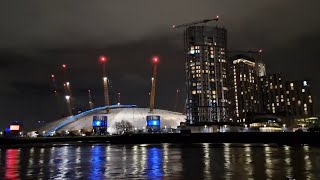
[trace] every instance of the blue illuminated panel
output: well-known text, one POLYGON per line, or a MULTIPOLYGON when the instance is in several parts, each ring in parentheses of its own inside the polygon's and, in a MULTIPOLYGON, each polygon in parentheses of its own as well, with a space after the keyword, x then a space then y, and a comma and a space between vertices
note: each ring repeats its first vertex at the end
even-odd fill
POLYGON ((160 126, 160 116, 159 116, 149 115, 151 116, 147 116, 147 126, 160 126))
POLYGON ((160 126, 160 120, 147 120, 147 126, 160 126))
POLYGON ((107 116, 93 116, 92 126, 95 127, 107 127, 108 125, 107 120, 107 116))

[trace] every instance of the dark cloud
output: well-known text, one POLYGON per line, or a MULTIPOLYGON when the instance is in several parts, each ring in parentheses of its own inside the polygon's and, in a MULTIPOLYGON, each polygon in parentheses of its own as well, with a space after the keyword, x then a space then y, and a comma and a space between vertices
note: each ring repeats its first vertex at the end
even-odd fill
POLYGON ((50 90, 50 88, 49 83, 38 83, 32 82, 18 81, 14 81, 10 84, 19 96, 48 96, 53 93, 50 90))
POLYGON ((0 69, 5 69, 7 70, 18 67, 23 66, 31 62, 31 59, 30 59, 22 54, 10 51, 10 50, 3 49, 1 50, 0 51, 0 69))

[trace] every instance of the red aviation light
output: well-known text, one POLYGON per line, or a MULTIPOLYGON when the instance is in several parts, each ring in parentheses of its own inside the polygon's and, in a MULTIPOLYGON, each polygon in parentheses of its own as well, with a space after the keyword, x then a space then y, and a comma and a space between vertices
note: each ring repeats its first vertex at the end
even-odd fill
POLYGON ((99 60, 101 63, 105 63, 107 61, 107 57, 102 55, 102 56, 99 57, 99 60))
POLYGON ((158 63, 159 61, 159 57, 158 56, 154 56, 152 59, 154 63, 158 63))
POLYGON ((62 64, 62 68, 66 69, 65 68, 67 67, 66 64, 62 64))

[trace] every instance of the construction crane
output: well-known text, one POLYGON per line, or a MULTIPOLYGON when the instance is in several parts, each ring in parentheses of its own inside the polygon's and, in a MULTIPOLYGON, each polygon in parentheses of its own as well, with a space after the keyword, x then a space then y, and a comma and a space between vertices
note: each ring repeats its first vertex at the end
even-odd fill
POLYGON ((193 21, 195 22, 188 23, 177 25, 173 25, 173 28, 179 28, 192 26, 198 24, 207 23, 213 21, 217 21, 219 20, 219 16, 214 17, 216 18, 209 19, 205 19, 198 21, 193 21))

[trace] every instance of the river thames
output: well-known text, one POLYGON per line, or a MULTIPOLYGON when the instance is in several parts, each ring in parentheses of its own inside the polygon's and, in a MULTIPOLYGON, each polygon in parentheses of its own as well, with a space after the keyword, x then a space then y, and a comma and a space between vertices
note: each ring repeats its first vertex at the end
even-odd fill
POLYGON ((113 179, 221 179, 320 179, 320 147, 306 146, 286 146, 255 144, 191 144, 187 145, 175 144, 152 144, 130 145, 88 144, 79 143, 75 144, 57 144, 35 145, 31 146, 27 145, 23 145, 15 147, 0 147, 0 179, 113 179))

